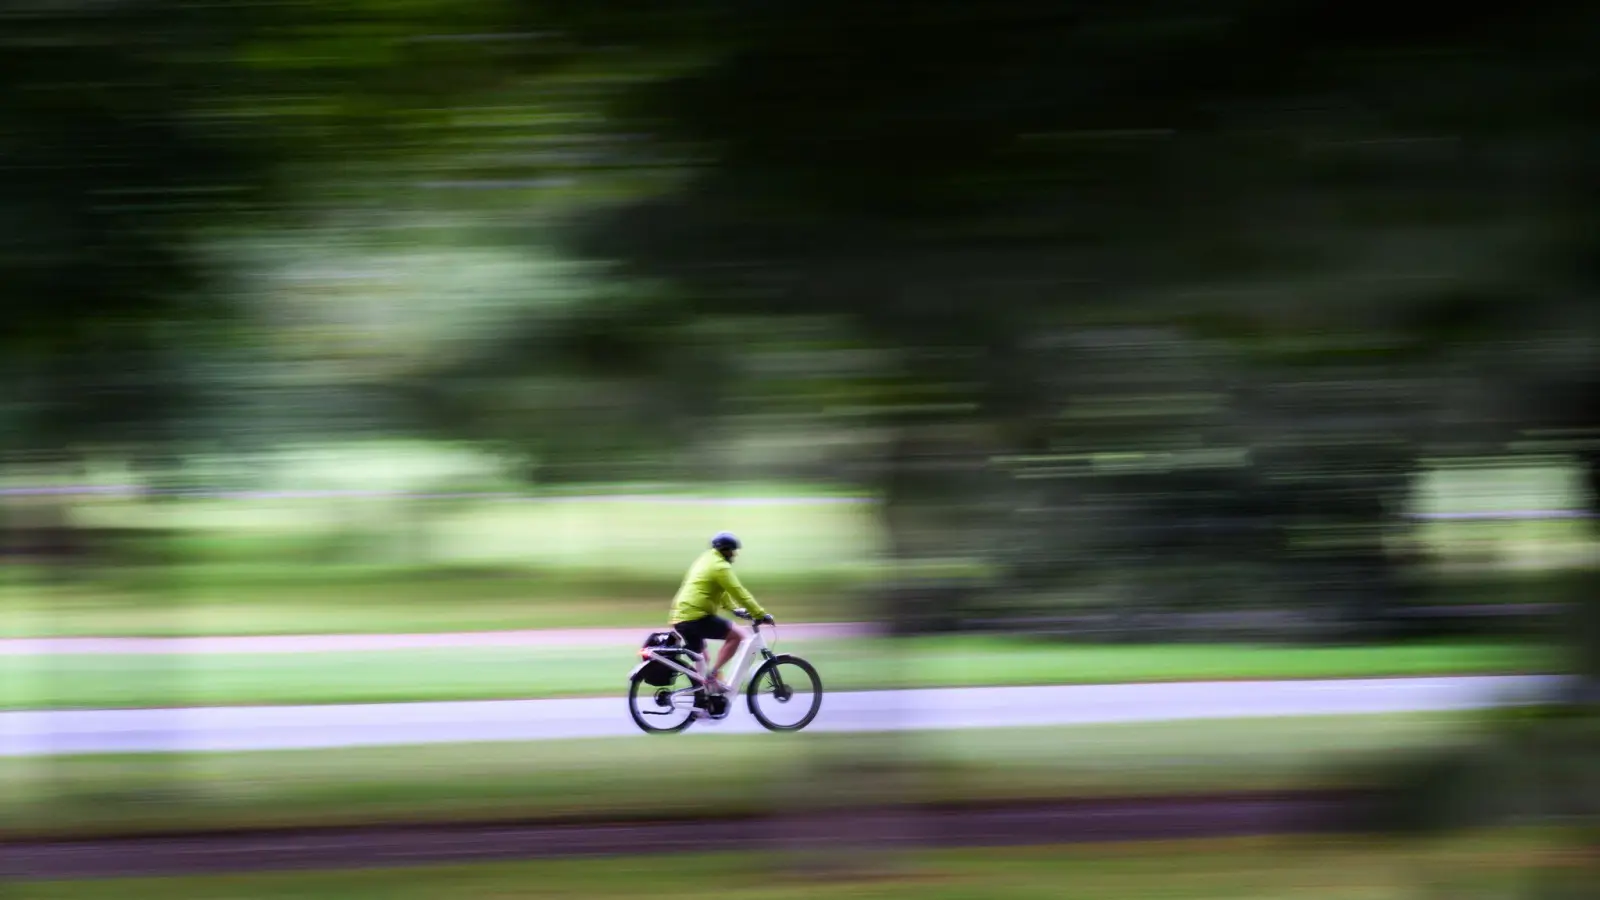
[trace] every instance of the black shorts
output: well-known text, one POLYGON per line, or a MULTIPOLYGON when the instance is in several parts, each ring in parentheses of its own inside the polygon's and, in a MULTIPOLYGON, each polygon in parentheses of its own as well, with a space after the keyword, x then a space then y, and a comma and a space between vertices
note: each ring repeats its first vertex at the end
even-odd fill
POLYGON ((705 653, 706 640, 727 640, 732 630, 731 622, 714 615, 678 623, 672 627, 684 638, 686 648, 699 655, 705 653))

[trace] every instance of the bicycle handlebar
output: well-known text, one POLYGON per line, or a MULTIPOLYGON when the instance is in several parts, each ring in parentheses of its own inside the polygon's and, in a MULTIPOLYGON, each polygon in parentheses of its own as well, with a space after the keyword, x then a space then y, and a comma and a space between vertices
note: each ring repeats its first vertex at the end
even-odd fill
POLYGON ((760 618, 751 615, 747 610, 740 609, 733 611, 733 615, 737 618, 751 622, 754 628, 758 629, 764 624, 771 626, 775 628, 776 624, 770 615, 760 618))

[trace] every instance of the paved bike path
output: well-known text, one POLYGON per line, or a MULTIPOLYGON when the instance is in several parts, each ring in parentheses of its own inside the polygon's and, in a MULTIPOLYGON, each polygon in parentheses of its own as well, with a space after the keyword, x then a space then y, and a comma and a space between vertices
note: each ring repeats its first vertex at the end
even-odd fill
MULTIPOLYGON (((144 710, 0 711, 0 756, 274 750, 448 743, 642 737, 628 716, 620 678, 617 698, 604 698, 307 706, 225 707, 144 710)), ((1464 710, 1531 699, 1557 681, 1548 676, 1464 677, 1099 685, 843 692, 828 694, 811 730, 840 732, 961 729, 1122 723, 1206 719, 1367 714, 1464 710)), ((727 720, 691 729, 689 735, 760 732, 741 701, 727 720)))

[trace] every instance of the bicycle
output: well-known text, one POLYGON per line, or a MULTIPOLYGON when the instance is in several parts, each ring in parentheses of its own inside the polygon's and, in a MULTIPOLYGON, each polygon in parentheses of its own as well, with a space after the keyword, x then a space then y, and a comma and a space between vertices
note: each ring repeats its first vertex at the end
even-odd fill
MULTIPOLYGON (((650 734, 681 733, 696 721, 695 709, 703 708, 711 720, 726 719, 732 709, 731 699, 740 692, 740 684, 746 684, 747 707, 756 720, 770 732, 797 732, 808 726, 820 711, 823 689, 820 677, 811 662, 791 654, 775 654, 761 634, 761 623, 755 621, 753 630, 741 648, 726 693, 707 693, 698 669, 706 656, 687 649, 676 630, 652 633, 638 652, 642 661, 629 673, 628 706, 634 722, 642 730, 650 734), (773 714, 799 699, 807 700, 803 715, 794 724, 779 724, 773 714), (657 724, 654 719, 682 714, 681 721, 657 724), (752 673, 750 668, 758 654, 762 660, 752 673), (775 705, 770 709, 766 707, 764 697, 770 697, 775 705), (810 684, 809 692, 800 684, 810 684)), ((753 622, 754 618, 742 609, 733 611, 736 617, 753 622)))

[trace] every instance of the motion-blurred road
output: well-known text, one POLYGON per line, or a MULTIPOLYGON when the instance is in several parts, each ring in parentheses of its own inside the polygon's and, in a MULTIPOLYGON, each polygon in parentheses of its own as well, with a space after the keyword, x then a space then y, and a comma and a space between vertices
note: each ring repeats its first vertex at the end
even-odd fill
MULTIPOLYGON (((76 754, 236 751, 585 738, 644 737, 630 721, 620 678, 616 697, 549 700, 131 710, 0 711, 0 756, 76 754)), ((1220 682, 845 692, 827 695, 812 731, 932 730, 1145 722, 1171 720, 1366 714, 1462 710, 1532 700, 1556 680, 1546 676, 1493 676, 1310 681, 1220 682)), ((727 721, 691 728, 685 737, 761 731, 740 701, 727 721)))

